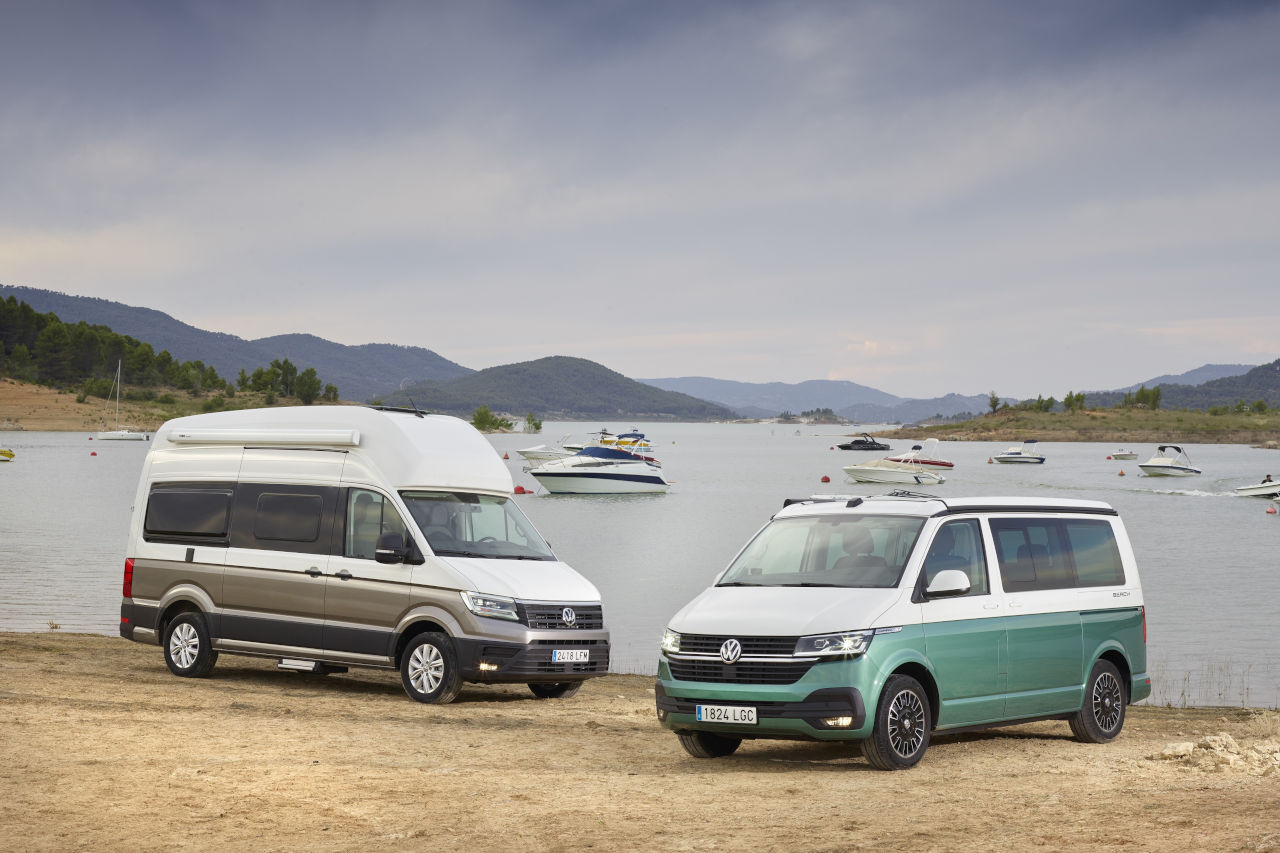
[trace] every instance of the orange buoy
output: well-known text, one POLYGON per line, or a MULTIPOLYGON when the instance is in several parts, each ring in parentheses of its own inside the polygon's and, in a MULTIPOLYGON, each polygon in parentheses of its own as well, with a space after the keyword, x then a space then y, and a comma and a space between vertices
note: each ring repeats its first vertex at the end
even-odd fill
POLYGON ((1278 509, 1274 506, 1268 506, 1265 511, 1269 514, 1276 514, 1278 509))
POLYGON ((504 452, 503 459, 505 460, 509 460, 509 456, 508 454, 504 452))
POLYGON ((513 493, 519 495, 532 493, 527 490, 521 485, 516 485, 514 489, 513 493))
POLYGON ((97 455, 96 451, 90 453, 91 456, 95 456, 97 455))
POLYGON ((828 449, 833 450, 836 448, 833 446, 832 446, 828 449))
POLYGON ((993 460, 990 456, 987 461, 988 464, 993 464, 993 460))
POLYGON ((1118 473, 1118 476, 1125 476, 1125 472, 1124 470, 1120 470, 1118 473))
POLYGON ((825 483, 829 483, 830 481, 830 477, 826 475, 823 475, 820 480, 820 482, 825 483))
POLYGON ((1109 461, 1113 459, 1113 457, 1109 455, 1105 458, 1109 461))

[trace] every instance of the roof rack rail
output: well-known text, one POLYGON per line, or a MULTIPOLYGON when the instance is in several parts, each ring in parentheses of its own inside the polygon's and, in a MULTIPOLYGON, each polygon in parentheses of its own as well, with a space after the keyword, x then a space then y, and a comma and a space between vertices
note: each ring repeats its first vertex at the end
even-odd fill
POLYGON ((368 404, 367 407, 377 411, 405 413, 414 415, 420 418, 425 416, 431 413, 419 409, 410 400, 412 407, 395 406, 368 404))
POLYGON ((947 506, 945 498, 932 494, 901 489, 896 489, 885 494, 885 497, 904 498, 913 498, 940 501, 945 506, 947 506))
POLYGON ((844 494, 846 495, 813 495, 801 498, 785 498, 783 504, 783 508, 800 503, 839 502, 846 502, 846 507, 853 507, 858 505, 864 500, 863 496, 844 494))

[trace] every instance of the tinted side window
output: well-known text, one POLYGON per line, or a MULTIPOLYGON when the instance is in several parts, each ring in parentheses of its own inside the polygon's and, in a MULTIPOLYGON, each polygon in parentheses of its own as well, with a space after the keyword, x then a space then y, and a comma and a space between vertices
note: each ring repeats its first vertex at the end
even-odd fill
POLYGON ((330 533, 337 504, 338 489, 334 487, 273 484, 242 484, 237 488, 231 522, 230 545, 237 548, 282 551, 312 554, 327 554, 330 550, 330 533))
POLYGON ((1075 565, 1077 585, 1081 587, 1123 585, 1125 581, 1122 561, 1111 524, 1101 520, 1067 520, 1064 525, 1075 565))
POLYGON ((988 574, 980 527, 976 518, 945 523, 935 535, 927 553, 923 569, 925 587, 943 570, 960 570, 969 577, 970 589, 968 596, 989 594, 988 574))
POLYGON ((1075 579, 1061 525, 1056 519, 1017 519, 991 519, 990 524, 995 541, 1003 588, 1008 592, 1033 591, 1070 588, 1075 587, 1075 579))
POLYGON ((259 495, 254 520, 254 538, 298 542, 317 542, 321 523, 323 503, 319 494, 292 494, 264 493, 259 495))
POLYGON ((347 500, 345 548, 343 552, 344 556, 369 559, 373 559, 376 545, 380 536, 386 533, 394 532, 405 538, 406 528, 397 510, 382 494, 373 491, 355 488, 350 488, 347 500))
POLYGON ((229 485, 203 486, 194 485, 157 488, 149 496, 144 524, 144 538, 149 541, 199 542, 209 544, 226 544, 229 514, 235 489, 229 485))

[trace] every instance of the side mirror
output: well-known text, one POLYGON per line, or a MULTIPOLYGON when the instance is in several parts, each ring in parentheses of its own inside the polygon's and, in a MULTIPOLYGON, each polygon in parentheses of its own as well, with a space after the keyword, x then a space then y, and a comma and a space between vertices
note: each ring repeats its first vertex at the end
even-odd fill
POLYGON ((962 596, 968 593, 971 587, 968 577, 965 572, 955 569, 947 569, 939 572, 929 584, 925 591, 928 599, 962 596))
POLYGON ((405 544, 405 537, 401 534, 393 532, 388 532, 380 535, 377 541, 374 557, 378 563, 393 564, 404 562, 409 552, 405 544))

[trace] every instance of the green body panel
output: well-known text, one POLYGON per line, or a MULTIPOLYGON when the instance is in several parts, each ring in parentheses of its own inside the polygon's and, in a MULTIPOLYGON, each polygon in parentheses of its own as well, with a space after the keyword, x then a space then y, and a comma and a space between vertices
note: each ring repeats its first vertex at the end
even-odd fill
POLYGON ((1006 662, 1007 657, 1005 620, 1001 617, 986 617, 924 624, 925 647, 929 667, 936 679, 941 705, 935 725, 939 728, 975 725, 1005 720, 1006 662))
MULTIPOLYGON (((1151 692, 1150 680, 1147 672, 1147 658, 1142 609, 1137 607, 1122 609, 1094 611, 1087 611, 1081 614, 1083 645, 1088 666, 1108 652, 1118 652, 1127 662, 1128 673, 1121 672, 1129 676, 1129 702, 1134 703, 1147 698, 1151 692)), ((1081 677, 1083 681, 1088 675, 1087 670, 1081 677)))
POLYGON ((1008 658, 1008 674, 1005 716, 1010 719, 1076 712, 1081 706, 1084 679, 1094 660, 1084 660, 1081 621, 1079 611, 1008 616, 1006 619, 1008 658))

